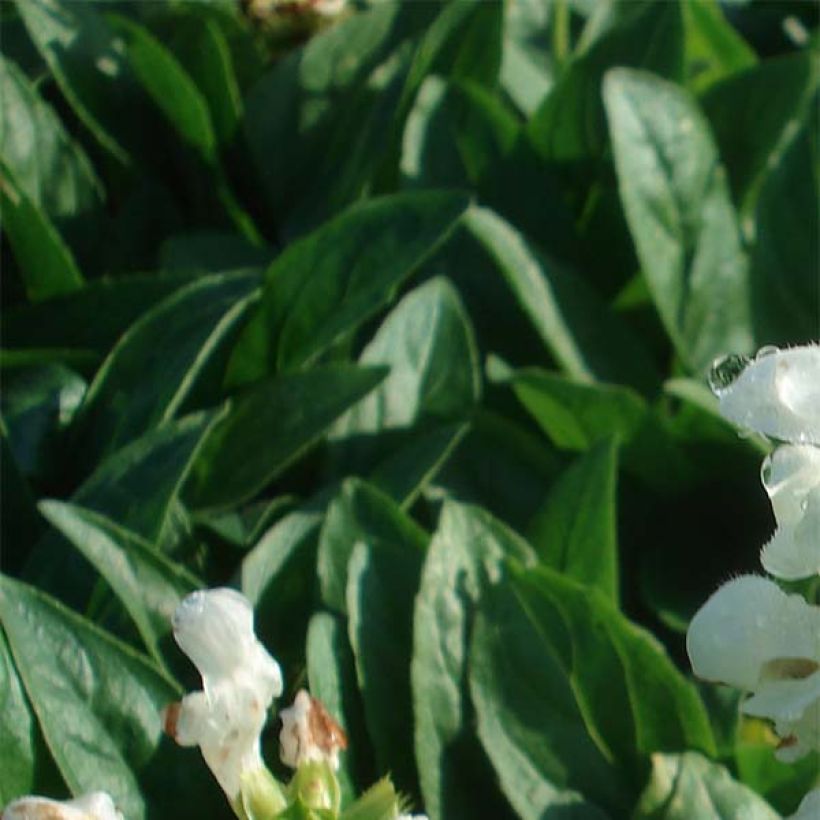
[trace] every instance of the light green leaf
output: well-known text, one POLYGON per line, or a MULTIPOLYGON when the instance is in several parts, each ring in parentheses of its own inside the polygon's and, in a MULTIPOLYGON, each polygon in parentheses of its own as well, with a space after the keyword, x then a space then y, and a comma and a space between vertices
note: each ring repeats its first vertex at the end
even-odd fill
POLYGON ((234 383, 256 379, 276 369, 294 368, 311 362, 335 343, 344 338, 393 298, 399 286, 426 259, 451 231, 467 205, 466 198, 456 193, 423 192, 374 199, 351 209, 313 233, 289 246, 267 271, 262 303, 237 344, 232 365, 234 383))
POLYGON ((655 754, 652 758, 652 775, 636 809, 634 816, 636 820, 688 820, 696 817, 705 820, 779 820, 779 816, 765 801, 749 788, 734 780, 724 767, 708 760, 694 751, 679 755, 655 754))
POLYGON ((625 808, 627 801, 622 777, 613 764, 596 746, 586 726, 569 678, 549 642, 535 630, 508 588, 503 584, 488 592, 479 609, 472 635, 469 663, 470 689, 478 720, 478 734, 499 778, 503 790, 519 816, 525 820, 538 820, 553 813, 569 820, 602 820, 610 816, 604 809, 625 808))
POLYGON ((359 358, 361 366, 386 366, 390 368, 388 376, 373 392, 344 415, 334 426, 331 439, 341 439, 356 435, 366 435, 410 427, 424 422, 460 420, 467 418, 480 397, 481 385, 477 350, 469 321, 457 293, 447 280, 436 278, 412 291, 391 311, 359 358))
POLYGON ((231 505, 249 499, 322 437, 335 419, 374 388, 386 375, 385 368, 365 368, 348 365, 332 365, 270 379, 252 387, 233 399, 224 418, 216 424, 204 444, 186 489, 186 498, 194 507, 203 508, 231 505))
POLYGON ((318 699, 346 733, 348 740, 348 749, 340 757, 340 768, 337 774, 342 792, 342 804, 346 805, 354 799, 359 790, 355 784, 361 782, 373 782, 373 777, 362 706, 357 686, 354 659, 347 637, 344 622, 339 618, 326 612, 318 612, 310 619, 306 647, 307 676, 311 694, 318 699))
POLYGON ((708 125, 692 99, 679 87, 646 73, 616 68, 608 73, 604 86, 604 99, 608 117, 622 202, 644 275, 665 326, 681 358, 696 372, 704 371, 716 357, 728 351, 749 352, 753 347, 747 260, 741 248, 737 218, 729 196, 728 186, 708 125))
POLYGON ((5 805, 13 799, 32 792, 35 774, 35 754, 33 718, 4 632, 0 629, 0 716, 0 800, 0 804, 5 805))
POLYGON ((653 366, 647 354, 628 329, 581 277, 572 274, 550 261, 509 224, 491 211, 473 207, 469 211, 465 220, 466 227, 494 260, 504 278, 551 354, 566 372, 582 380, 600 379, 626 382, 647 389, 654 383, 653 366))
MULTIPOLYGON (((118 806, 130 819, 139 820, 147 816, 148 807, 158 798, 169 811, 172 802, 179 807, 181 794, 141 788, 139 774, 153 763, 162 737, 162 709, 179 694, 173 683, 143 657, 41 592, 4 576, 0 580, 0 614, 18 670, 50 750, 72 792, 77 795, 95 790, 109 791, 118 806)), ((171 782, 182 773, 169 771, 165 775, 171 782)))
POLYGON ((348 562, 346 599, 350 642, 354 651, 359 685, 363 698, 366 721, 375 751, 378 771, 390 771, 399 789, 406 794, 418 795, 417 775, 413 753, 413 715, 410 679, 410 665, 413 644, 412 623, 407 616, 412 609, 420 578, 427 534, 389 498, 368 485, 359 482, 346 486, 355 515, 356 541, 348 562))
POLYGON ((162 641, 170 636, 172 616, 181 599, 190 592, 201 587, 202 583, 181 566, 171 561, 156 551, 153 545, 134 533, 120 527, 106 517, 75 505, 52 500, 39 502, 38 508, 44 517, 81 552, 109 584, 135 624, 149 652, 159 665, 164 666, 162 641))
POLYGON ((86 155, 77 143, 69 136, 55 112, 39 95, 22 71, 11 61, 0 57, 0 113, 4 126, 0 131, 0 155, 33 205, 57 221, 75 218, 99 207, 102 190, 100 183, 86 155))
POLYGON ((498 801, 485 774, 486 766, 471 730, 472 718, 467 685, 468 648, 466 643, 476 603, 489 583, 498 580, 501 564, 508 556, 531 562, 534 558, 531 548, 518 536, 482 509, 446 501, 423 567, 420 591, 416 597, 413 625, 414 647, 411 674, 415 719, 415 749, 424 804, 432 820, 451 816, 474 817, 493 811, 498 801))
POLYGON ((550 491, 543 505, 530 524, 528 538, 542 562, 579 582, 597 588, 616 605, 619 597, 619 576, 616 503, 617 451, 614 441, 610 439, 596 445, 562 474, 550 491))
POLYGON ((685 42, 686 83, 693 91, 700 93, 721 80, 755 65, 757 60, 754 50, 747 44, 725 17, 717 0, 683 0, 681 7, 684 22, 685 42))

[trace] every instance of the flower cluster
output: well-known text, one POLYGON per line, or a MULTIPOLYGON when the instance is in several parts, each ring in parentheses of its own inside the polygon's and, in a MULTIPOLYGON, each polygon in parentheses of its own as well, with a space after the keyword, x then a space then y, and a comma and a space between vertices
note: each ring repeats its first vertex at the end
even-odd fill
MULTIPOLYGON (((809 604, 801 595, 785 593, 772 579, 749 575, 736 578, 718 589, 694 617, 688 631, 687 646, 693 669, 699 677, 728 684, 753 693, 742 705, 743 713, 770 721, 781 740, 776 753, 780 759, 791 762, 820 747, 820 607, 809 604)), ((782 580, 795 580, 820 575, 820 346, 812 345, 785 350, 765 349, 752 361, 733 356, 717 365, 710 381, 719 401, 721 415, 739 426, 781 442, 765 460, 761 472, 762 482, 770 498, 777 523, 775 534, 761 551, 761 564, 769 574, 782 580)), ((820 792, 812 792, 805 800, 798 817, 810 812, 820 799, 820 792)))

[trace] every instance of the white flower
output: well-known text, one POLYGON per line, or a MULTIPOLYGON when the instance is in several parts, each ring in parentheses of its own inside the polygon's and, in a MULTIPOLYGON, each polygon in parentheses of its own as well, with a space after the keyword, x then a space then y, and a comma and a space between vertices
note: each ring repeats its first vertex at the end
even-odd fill
POLYGON ((813 789, 804 797, 799 806, 797 812, 787 820, 816 820, 820 815, 820 789, 813 789))
POLYGON ((763 349, 752 362, 745 363, 737 357, 731 357, 716 365, 710 378, 713 390, 718 397, 721 415, 744 429, 755 431, 778 440, 804 444, 820 444, 820 346, 815 344, 783 350, 763 349))
POLYGON ((767 458, 761 471, 762 480, 771 500, 778 526, 777 531, 761 553, 761 561, 765 569, 771 574, 784 579, 793 580, 820 573, 820 448, 806 445, 783 445, 767 458))
POLYGON ((0 816, 0 820, 123 820, 122 814, 117 810, 111 797, 106 792, 93 792, 73 800, 62 802, 38 796, 26 796, 14 801, 7 806, 0 816))
POLYGON ((257 639, 253 627, 253 613, 249 601, 236 590, 223 588, 192 593, 181 602, 172 620, 175 640, 196 666, 202 676, 203 690, 192 693, 166 711, 166 730, 183 746, 199 745, 204 759, 228 797, 233 801, 239 795, 242 775, 264 767, 260 751, 260 736, 272 699, 280 695, 283 687, 280 668, 257 639))
POLYGON ((339 766, 339 750, 347 747, 347 741, 344 731, 328 713, 319 701, 304 690, 299 690, 291 707, 281 711, 282 729, 280 735, 280 755, 283 763, 296 770, 302 763, 327 761, 335 772, 339 766))
POLYGON ((427 815, 421 814, 416 815, 404 814, 400 814, 395 820, 428 820, 427 815))
POLYGON ((687 636, 687 649, 695 674, 704 679, 726 683, 754 693, 741 707, 744 713, 772 721, 776 732, 783 739, 776 755, 783 760, 795 760, 813 749, 820 749, 820 608, 809 605, 801 596, 786 594, 772 581, 756 576, 743 576, 728 583, 716 591, 692 619, 687 636))

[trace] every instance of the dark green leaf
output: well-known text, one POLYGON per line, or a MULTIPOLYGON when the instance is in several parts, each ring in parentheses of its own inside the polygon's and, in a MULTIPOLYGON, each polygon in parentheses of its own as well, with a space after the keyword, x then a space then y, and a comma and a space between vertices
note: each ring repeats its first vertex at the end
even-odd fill
POLYGON ((104 147, 122 162, 129 162, 130 139, 139 133, 140 113, 135 107, 127 67, 127 60, 116 37, 92 4, 72 2, 68 0, 18 0, 17 7, 31 38, 46 61, 62 91, 79 117, 104 147))
MULTIPOLYGON (((174 528, 180 489, 190 469, 193 458, 214 419, 212 414, 203 413, 186 417, 178 422, 171 423, 121 449, 105 460, 71 497, 72 503, 104 515, 120 526, 133 532, 158 548, 168 549, 174 528)), ((79 606, 85 606, 94 580, 85 562, 55 533, 49 533, 31 552, 26 568, 26 577, 35 579, 40 586, 79 606)))
POLYGON ((387 375, 384 368, 365 368, 348 365, 334 365, 274 378, 252 387, 234 399, 226 415, 209 434, 197 461, 186 491, 186 497, 197 508, 231 505, 249 499, 322 437, 334 420, 374 388, 387 375))
POLYGON ((498 579, 499 565, 508 557, 532 561, 532 550, 525 542, 483 510, 449 501, 444 504, 437 530, 429 547, 422 573, 421 588, 416 598, 413 624, 414 648, 411 675, 415 717, 415 749, 424 803, 430 818, 477 817, 492 809, 496 801, 485 778, 476 776, 485 766, 471 730, 472 717, 467 686, 467 641, 475 605, 489 581, 498 579))
POLYGON ((735 74, 710 87, 701 100, 703 108, 713 130, 719 153, 727 172, 734 200, 739 208, 748 211, 763 178, 775 164, 793 139, 816 94, 820 72, 817 56, 809 52, 802 52, 766 61, 735 74))
POLYGON ((681 358, 695 371, 705 370, 717 356, 729 351, 749 352, 754 345, 751 324, 747 259, 741 249, 737 218, 729 196, 725 175, 705 119, 689 96, 678 87, 649 74, 621 69, 609 72, 603 91, 609 121, 622 201, 646 280, 665 326, 681 358))
POLYGON ((389 771, 401 792, 418 795, 417 777, 413 753, 413 714, 410 681, 410 663, 412 655, 412 621, 407 617, 412 608, 420 577, 424 551, 428 537, 391 499, 364 483, 345 486, 355 516, 356 540, 347 569, 346 603, 349 616, 349 636, 353 648, 369 733, 374 747, 379 771, 389 771))
POLYGON ((216 147, 216 137, 207 104, 194 82, 172 53, 145 28, 126 18, 112 15, 108 19, 116 32, 124 38, 126 60, 148 94, 184 141, 195 148, 206 160, 213 161, 216 147))
POLYGON ((142 316, 121 338, 99 371, 87 394, 75 424, 76 445, 85 465, 93 462, 175 417, 222 338, 231 332, 247 308, 247 298, 258 284, 258 277, 254 272, 203 277, 174 293, 142 316))
POLYGON ((608 758, 617 762, 634 782, 641 777, 647 756, 656 751, 676 751, 696 748, 710 755, 715 753, 714 739, 705 708, 696 690, 675 667, 658 641, 648 632, 629 622, 603 594, 567 578, 543 565, 527 571, 516 569, 512 581, 519 601, 542 638, 557 656, 573 684, 573 690, 591 735, 608 758))
POLYGON ((622 381, 649 389, 654 383, 652 364, 645 351, 618 317, 611 311, 581 277, 569 273, 547 259, 510 225, 491 211, 472 207, 465 218, 467 227, 495 261, 499 270, 532 322, 551 354, 566 372, 580 379, 589 380, 596 378, 622 381))
POLYGON ((752 279, 755 328, 760 339, 768 343, 783 344, 817 339, 820 325, 820 280, 817 263, 820 258, 820 177, 815 163, 817 130, 816 119, 812 118, 770 170, 763 182, 757 202, 756 217, 756 239, 752 253, 752 279))
POLYGON ((82 286, 84 280, 71 252, 47 216, 31 200, 10 169, 0 162, 0 204, 3 214, 3 227, 16 259, 27 296, 34 301, 76 290, 82 286))
POLYGON ((4 632, 0 631, 0 732, 0 804, 5 805, 13 799, 31 793, 35 774, 35 755, 33 718, 13 659, 4 632))
POLYGON ((424 192, 376 199, 351 209, 314 233, 290 246, 268 269, 261 307, 238 342, 233 361, 233 381, 242 382, 256 379, 275 369, 298 367, 313 360, 333 344, 348 335, 393 297, 397 288, 433 251, 446 236, 464 211, 468 201, 460 194, 424 192))
POLYGON ((658 3, 653 0, 640 0, 638 2, 611 4, 613 24, 595 39, 582 44, 571 61, 530 120, 529 129, 530 138, 540 154, 550 159, 564 162, 601 156, 607 143, 605 117, 601 99, 601 88, 604 73, 615 65, 646 69, 674 79, 680 75, 683 49, 683 27, 679 2, 658 3))
POLYGON ((3 368, 3 388, 0 405, 7 430, 9 443, 17 464, 25 476, 38 482, 52 480, 59 471, 60 431, 69 423, 82 400, 86 389, 85 381, 70 369, 58 364, 45 365, 3 368))
POLYGON ((194 279, 191 274, 176 273, 165 275, 141 275, 101 280, 90 283, 81 290, 36 304, 12 308, 3 313, 2 336, 4 346, 20 348, 73 348, 92 350, 104 355, 128 326, 153 305, 194 279))
POLYGON ((617 541, 616 491, 617 469, 617 448, 611 439, 595 446, 561 475, 529 527, 528 538, 543 563, 582 583, 598 589, 617 605, 619 595, 619 571, 617 541))
POLYGON ((174 563, 156 551, 152 545, 134 533, 120 527, 104 516, 78 506, 53 500, 41 501, 38 507, 44 517, 79 550, 109 584, 134 622, 149 652, 159 664, 164 666, 160 643, 170 635, 172 616, 182 597, 203 585, 182 567, 174 563))
POLYGON ((713 820, 733 820, 741 817, 745 820, 779 820, 780 816, 761 798, 750 789, 734 780, 725 768, 693 752, 678 755, 653 755, 652 761, 653 765, 652 777, 638 804, 634 817, 638 820, 688 820, 695 817, 713 820))

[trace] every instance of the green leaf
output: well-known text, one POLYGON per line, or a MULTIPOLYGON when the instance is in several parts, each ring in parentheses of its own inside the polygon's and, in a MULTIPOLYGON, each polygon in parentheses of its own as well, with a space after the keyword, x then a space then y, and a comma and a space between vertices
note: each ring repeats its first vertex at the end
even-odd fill
POLYGON ((740 210, 748 212, 763 179, 793 140, 795 132, 805 120, 817 90, 820 77, 820 62, 815 54, 807 51, 764 61, 711 86, 701 99, 703 109, 711 124, 720 156, 725 166, 734 200, 740 210))
POLYGON ((499 798, 488 787, 491 780, 485 777, 486 764, 471 732, 472 717, 467 686, 468 648, 466 644, 475 606, 489 582, 498 578, 500 564, 509 557, 532 561, 533 551, 522 539, 481 509, 446 501, 423 567, 420 591, 416 598, 413 622, 414 647, 411 674, 415 719, 415 749, 424 804, 431 818, 489 816, 499 798))
POLYGON ((34 735, 35 729, 31 712, 4 632, 0 630, 0 713, 2 717, 0 721, 0 804, 5 805, 17 797, 31 793, 35 775, 35 754, 34 735))
POLYGON ((397 793, 389 777, 385 777, 370 787, 354 804, 347 807, 340 816, 340 820, 391 820, 395 818, 403 802, 397 793))
POLYGON ((683 26, 678 2, 658 3, 653 0, 611 4, 613 24, 595 39, 581 44, 572 60, 531 118, 528 128, 530 138, 537 151, 544 157, 561 162, 601 157, 607 144, 605 115, 601 101, 601 86, 605 72, 614 66, 627 66, 646 69, 662 76, 677 78, 681 70, 683 42, 683 26))
POLYGON ((5 123, 0 135, 0 155, 34 207, 40 210, 61 225, 69 220, 81 218, 99 207, 102 190, 101 185, 85 153, 68 134, 51 106, 46 104, 26 77, 14 63, 0 57, 0 115, 5 123))
POLYGON ((343 484, 341 491, 329 506, 322 528, 317 561, 317 569, 323 601, 326 605, 342 613, 347 613, 348 565, 353 549, 358 542, 376 539, 380 542, 394 540, 400 543, 422 543, 423 532, 400 511, 395 499, 391 499, 358 479, 350 479, 343 484))
MULTIPOLYGON (((195 454, 214 419, 213 414, 201 413, 169 424, 121 449, 105 460, 71 497, 72 503, 103 515, 161 549, 167 549, 174 526, 181 487, 190 469, 195 454)), ((49 533, 31 550, 26 567, 26 577, 66 601, 83 608, 87 603, 95 578, 84 561, 55 533, 49 533)))
POLYGON ((16 307, 4 311, 2 319, 2 336, 4 346, 22 348, 58 348, 89 350, 105 354, 127 328, 143 313, 176 290, 193 281, 192 274, 137 275, 93 281, 78 291, 31 305, 16 307))
POLYGON ((60 472, 61 432, 71 420, 86 391, 86 382, 73 371, 59 364, 2 368, 3 388, 0 405, 14 459, 24 475, 38 483, 53 481, 60 472))
POLYGON ((310 235, 288 247, 267 271, 262 303, 236 347, 233 362, 233 382, 243 382, 259 378, 275 369, 294 368, 311 362, 335 343, 348 335, 392 299, 397 289, 446 237, 465 209, 467 201, 461 194, 425 192, 416 194, 404 194, 372 200, 351 209, 310 235))
POLYGON ((614 441, 610 439, 596 445, 560 476, 529 527, 528 538, 543 563, 579 582, 598 589, 617 606, 619 595, 619 582, 616 503, 617 451, 614 441))
POLYGON ((816 164, 816 118, 812 118, 795 138, 768 173, 761 186, 756 209, 756 238, 752 253, 752 279, 755 328, 760 339, 772 344, 793 344, 796 340, 805 341, 817 339, 820 319, 820 279, 817 275, 817 261, 820 257, 820 243, 817 226, 820 222, 820 197, 816 164))
POLYGON ((755 65, 757 60, 754 50, 747 44, 725 17, 720 5, 714 0, 684 0, 681 4, 685 35, 686 84, 698 94, 721 80, 755 65))
POLYGON ((741 817, 745 820, 779 820, 780 816, 760 797, 747 787, 735 781, 724 767, 708 760, 694 751, 678 755, 655 754, 652 758, 652 775, 633 816, 638 820, 687 820, 694 817, 712 820, 728 820, 741 817))
POLYGON ((134 533, 116 525, 108 518, 78 506, 53 500, 39 502, 38 508, 44 517, 81 552, 109 584, 136 625, 148 651, 160 666, 164 666, 161 642, 170 636, 172 616, 182 598, 202 585, 194 576, 156 551, 153 545, 134 533))
POLYGON ((490 592, 480 606, 473 631, 470 649, 470 690, 478 720, 478 734, 492 762, 504 792, 520 817, 526 820, 537 820, 555 811, 572 820, 603 820, 609 816, 603 808, 626 808, 625 788, 617 770, 595 745, 587 729, 567 675, 549 644, 533 627, 509 591, 503 584, 490 592))
POLYGON ((194 80, 208 107, 216 136, 220 145, 229 145, 234 137, 242 115, 242 97, 227 36, 213 19, 204 16, 200 19, 190 16, 182 17, 179 35, 174 41, 174 52, 194 80))
POLYGON ((248 298, 258 283, 258 276, 252 272, 202 277, 190 285, 177 291, 141 316, 121 338, 98 372, 88 392, 75 424, 76 445, 84 464, 92 464, 104 455, 174 418, 222 339, 233 330, 247 309, 248 298))
POLYGON ((552 569, 540 565, 530 570, 515 569, 512 584, 521 605, 546 644, 551 647, 572 682, 575 695, 591 735, 601 750, 630 776, 633 782, 642 775, 647 756, 653 752, 699 749, 708 754, 715 754, 714 740, 705 708, 696 690, 676 668, 659 642, 647 631, 629 622, 603 594, 563 576, 552 569))
POLYGON ((465 222, 467 228, 495 261, 501 274, 516 297, 551 354, 566 372, 582 380, 601 379, 626 382, 649 390, 654 383, 653 366, 647 354, 628 329, 581 277, 570 273, 546 258, 509 224, 491 211, 473 207, 468 213, 465 222))
POLYGON ((471 325, 456 291, 446 279, 434 278, 406 295, 386 318, 359 358, 360 366, 389 366, 389 375, 377 388, 342 417, 334 426, 330 439, 338 441, 340 456, 349 465, 350 456, 356 455, 360 460, 370 450, 370 461, 375 453, 384 454, 384 436, 361 440, 355 438, 448 421, 460 421, 468 418, 480 397, 481 381, 477 352, 471 325))
POLYGON ((378 770, 390 772, 398 788, 404 793, 418 795, 417 775, 413 753, 413 716, 410 677, 413 638, 412 623, 407 615, 412 609, 420 578, 427 534, 389 498, 365 483, 350 483, 345 486, 355 519, 356 539, 348 564, 346 597, 349 635, 355 656, 359 686, 361 690, 368 729, 375 750, 378 770))
POLYGON ((232 505, 251 498, 279 473, 321 438, 336 418, 372 390, 386 375, 385 369, 356 367, 351 365, 333 365, 285 375, 265 381, 247 390, 233 399, 226 415, 211 431, 198 458, 186 490, 186 498, 194 507, 201 508, 232 505))
POLYGON ((348 805, 360 791, 356 784, 373 781, 373 776, 362 707, 357 685, 354 660, 342 619, 325 612, 317 612, 309 622, 306 649, 307 677, 311 694, 318 699, 346 733, 348 741, 347 750, 340 757, 340 768, 337 774, 342 794, 342 805, 348 805))
MULTIPOLYGON (((158 793, 143 792, 137 775, 151 764, 162 737, 161 710, 179 694, 173 683, 143 657, 39 591, 5 577, 0 577, 0 615, 18 670, 49 748, 74 795, 102 789, 110 793, 118 807, 130 818, 144 818, 153 800, 159 799, 170 808, 158 793)), ((177 795, 169 794, 167 798, 177 804, 177 795)))
POLYGON ((126 58, 113 32, 91 4, 72 2, 68 0, 18 0, 17 9, 32 40, 50 68, 61 90, 81 120, 104 147, 123 163, 128 163, 131 141, 127 136, 139 133, 140 112, 135 108, 126 58))
POLYGON ((34 301, 76 290, 83 285, 84 280, 70 250, 44 212, 32 202, 11 170, 0 161, 0 204, 3 214, 3 226, 18 264, 27 296, 34 301))
POLYGON ((587 385, 544 370, 526 368, 514 372, 510 380, 516 395, 548 436, 560 449, 587 450, 597 442, 614 436, 626 441, 637 432, 648 410, 644 400, 628 388, 608 384, 587 385))
POLYGON ((604 99, 609 121, 621 197, 644 274, 661 317, 679 355, 693 371, 700 372, 725 351, 748 352, 754 347, 750 313, 747 261, 741 247, 736 215, 730 199, 726 178, 705 119, 689 96, 680 88, 648 74, 616 68, 608 74, 604 86, 604 99))
POLYGON ((107 19, 115 31, 124 38, 126 59, 137 78, 151 98, 184 141, 193 147, 208 161, 214 161, 216 138, 207 103, 194 82, 172 53, 144 27, 124 17, 110 15, 107 19))

